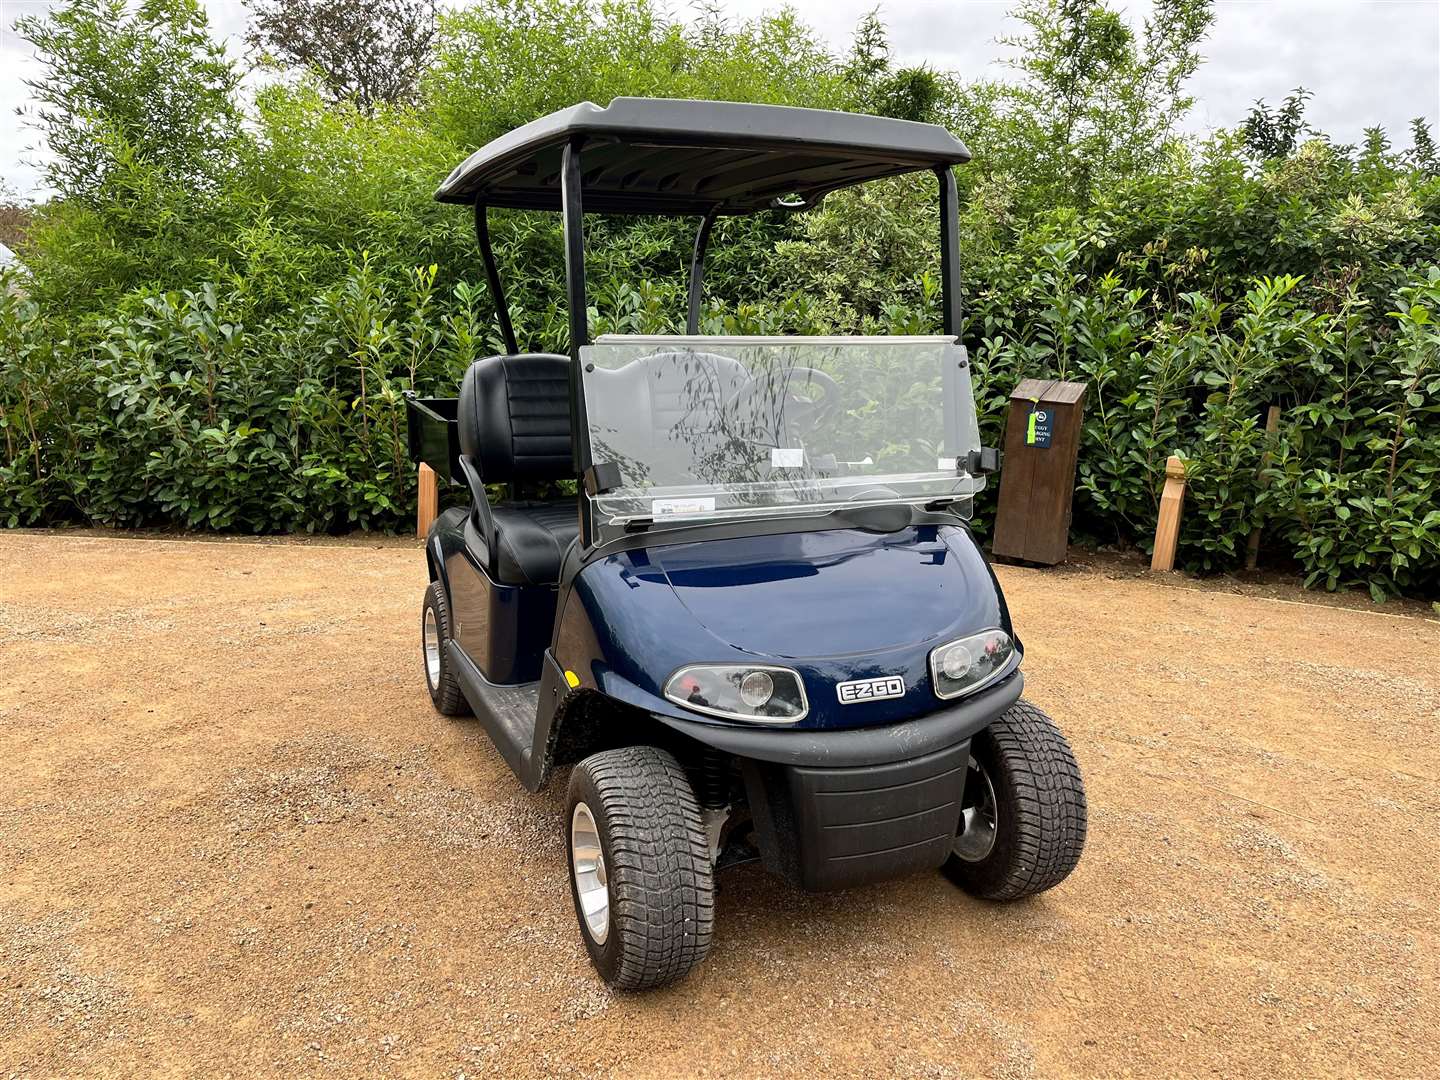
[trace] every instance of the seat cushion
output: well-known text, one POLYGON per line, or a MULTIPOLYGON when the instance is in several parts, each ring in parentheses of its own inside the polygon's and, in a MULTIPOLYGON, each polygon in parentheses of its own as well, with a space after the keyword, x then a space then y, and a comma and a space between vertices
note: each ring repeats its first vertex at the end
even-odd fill
POLYGON ((543 584, 557 582, 564 551, 578 535, 578 509, 574 497, 562 501, 502 504, 491 509, 497 537, 497 569, 500 581, 509 584, 543 584))

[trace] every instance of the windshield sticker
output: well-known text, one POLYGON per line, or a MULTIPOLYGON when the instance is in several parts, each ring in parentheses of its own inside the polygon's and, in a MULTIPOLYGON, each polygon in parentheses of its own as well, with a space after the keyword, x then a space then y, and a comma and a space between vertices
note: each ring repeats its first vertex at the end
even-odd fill
POLYGON ((651 500, 652 515, 657 518, 671 516, 710 513, 715 511, 716 501, 714 497, 690 497, 686 498, 664 498, 651 500))
POLYGON ((772 468, 804 468, 804 448, 771 448, 770 453, 770 464, 772 468))
POLYGON ((956 472, 959 468, 959 463, 957 458, 953 457, 942 457, 937 459, 937 471, 946 472, 956 472))

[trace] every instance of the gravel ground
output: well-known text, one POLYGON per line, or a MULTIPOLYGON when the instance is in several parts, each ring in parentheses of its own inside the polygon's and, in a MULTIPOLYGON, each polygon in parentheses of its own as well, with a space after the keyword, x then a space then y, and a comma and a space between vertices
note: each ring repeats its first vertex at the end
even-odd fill
POLYGON ((722 874, 715 947, 706 965, 681 985, 643 997, 612 995, 591 975, 564 882, 559 782, 538 798, 522 791, 474 723, 435 715, 420 680, 417 626, 424 562, 414 541, 228 542, 12 532, 0 545, 0 1078, 95 1075, 756 1076, 1031 1076, 1419 1077, 1440 1075, 1440 858, 1440 622, 1309 603, 1134 576, 1101 562, 1055 571, 999 569, 1027 650, 1028 695, 1066 728, 1085 774, 1092 816, 1088 850, 1072 879, 1036 900, 1000 907, 966 898, 937 874, 836 895, 805 896, 746 866, 722 874))

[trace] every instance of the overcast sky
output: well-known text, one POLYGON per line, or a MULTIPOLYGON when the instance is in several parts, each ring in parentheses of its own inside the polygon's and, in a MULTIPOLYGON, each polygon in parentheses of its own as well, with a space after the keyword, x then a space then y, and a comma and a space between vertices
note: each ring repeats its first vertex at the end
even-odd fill
MULTIPOLYGON (((1408 145, 1409 118, 1423 114, 1436 130, 1440 116, 1440 0, 1218 0, 1216 22, 1203 49, 1206 60, 1190 86, 1198 101, 1187 125, 1197 131, 1239 123, 1257 98, 1276 104, 1293 88, 1303 85, 1314 93, 1306 114, 1312 125, 1345 142, 1358 141, 1365 126, 1386 126, 1398 146, 1408 145)), ((964 78, 1005 75, 1004 50, 995 39, 1016 29, 1004 15, 1014 0, 895 0, 881 5, 896 62, 952 71, 964 78)), ((22 193, 38 194, 38 172, 25 162, 35 138, 15 114, 29 99, 23 80, 36 71, 28 48, 9 28, 19 14, 44 11, 48 0, 0 0, 4 36, 0 41, 0 178, 22 193)), ((839 48, 847 48, 855 25, 876 0, 794 0, 801 17, 839 48)), ((216 34, 235 44, 244 27, 245 12, 238 0, 206 0, 216 34)), ((725 10, 742 17, 779 7, 775 0, 727 0, 725 10)), ((1149 4, 1144 0, 1115 2, 1138 24, 1149 4)), ((671 0, 671 10, 688 19, 689 5, 671 0)))

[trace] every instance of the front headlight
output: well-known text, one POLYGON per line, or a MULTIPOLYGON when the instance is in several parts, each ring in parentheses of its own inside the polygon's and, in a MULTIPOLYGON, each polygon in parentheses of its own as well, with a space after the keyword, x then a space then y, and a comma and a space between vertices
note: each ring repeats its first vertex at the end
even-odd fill
POLYGON ((703 664, 683 667, 669 677, 662 692, 668 700, 695 711, 725 718, 764 723, 794 723, 804 718, 809 709, 802 681, 792 669, 762 665, 731 665, 703 664))
POLYGON ((941 698, 952 698, 973 692, 992 681, 1006 670, 1014 653, 1014 646, 1009 636, 999 629, 990 629, 936 648, 930 655, 930 669, 935 692, 941 698))

